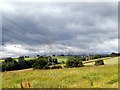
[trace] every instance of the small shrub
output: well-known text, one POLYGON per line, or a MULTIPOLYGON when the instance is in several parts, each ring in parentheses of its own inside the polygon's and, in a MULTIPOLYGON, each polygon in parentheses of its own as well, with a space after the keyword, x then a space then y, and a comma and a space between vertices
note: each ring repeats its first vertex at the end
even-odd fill
POLYGON ((61 66, 52 66, 51 69, 61 69, 63 67, 61 66))
POLYGON ((104 61, 102 60, 98 60, 94 62, 96 63, 94 65, 98 66, 99 65, 104 65, 104 61))

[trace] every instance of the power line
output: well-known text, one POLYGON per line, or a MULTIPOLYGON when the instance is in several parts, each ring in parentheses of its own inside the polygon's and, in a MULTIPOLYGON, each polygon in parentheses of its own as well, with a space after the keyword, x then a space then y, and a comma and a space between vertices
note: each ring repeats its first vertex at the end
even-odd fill
MULTIPOLYGON (((13 34, 12 32, 10 35, 10 32, 6 32, 6 30, 9 30, 3 27, 2 28, 7 35, 11 37, 13 37, 13 34)), ((20 41, 24 42, 28 42, 24 40, 20 38, 18 38, 20 37, 16 35, 14 38, 15 38, 20 41)))
MULTIPOLYGON (((20 28, 21 30, 22 28, 22 32, 23 30, 26 34, 25 30, 26 32, 27 30, 16 23, 8 18, 4 16, 3 17, 11 23, 20 28)), ((3 28, 5 29, 3 30, 9 30, 7 29, 3 28)), ((33 40, 36 41, 38 40, 33 40)), ((23 41, 26 42, 28 41, 23 41)), ((31 38, 31 40, 32 40, 32 39, 31 38)))
POLYGON ((27 31, 27 30, 16 23, 3 15, 2 17, 9 21, 10 22, 24 31, 24 32, 27 31))
MULTIPOLYGON (((13 21, 5 16, 1 16, 3 17, 10 22, 21 29, 25 32, 25 31, 29 31, 28 30, 22 27, 18 24, 13 21)), ((46 39, 48 42, 52 40, 52 41, 54 40, 49 37, 46 37, 46 39)))
MULTIPOLYGON (((5 16, 1 16, 4 18, 14 25, 16 26, 25 33, 27 33, 24 31, 28 31, 28 30, 24 28, 15 22, 5 16)), ((26 43, 30 43, 27 39, 25 42, 25 39, 18 38, 20 37, 16 35, 15 37, 16 39, 25 43, 28 42, 26 43)), ((50 37, 49 39, 45 38, 43 39, 46 39, 49 45, 51 46, 50 40, 51 41, 50 39, 49 41, 50 37)), ((12 34, 14 33, 10 34, 7 32, 7 34, 11 36, 12 37, 14 36, 12 34)), ((1 29, 7 30, 10 31, 8 29, 4 28, 1 29)), ((38 40, 34 40, 32 41, 37 41, 38 43, 38 40)), ((16 34, 15 32, 14 34, 16 34)), ((32 40, 32 39, 31 38, 31 40, 32 40)), ((45 44, 45 41, 44 42, 45 44)))

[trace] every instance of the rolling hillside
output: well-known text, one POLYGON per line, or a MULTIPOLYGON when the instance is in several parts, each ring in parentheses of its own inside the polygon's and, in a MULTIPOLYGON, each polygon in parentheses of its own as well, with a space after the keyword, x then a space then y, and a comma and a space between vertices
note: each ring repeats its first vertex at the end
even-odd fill
POLYGON ((52 70, 34 70, 30 69, 15 71, 6 72, 0 73, 3 77, 2 78, 3 81, 2 86, 4 88, 20 88, 20 83, 22 79, 24 84, 28 78, 31 84, 31 88, 117 88, 118 86, 118 64, 117 66, 118 57, 115 58, 107 59, 105 61, 105 65, 101 66, 95 66, 91 65, 95 63, 91 62, 93 63, 85 63, 93 66, 89 66, 87 65, 83 67, 75 68, 67 68, 52 70))

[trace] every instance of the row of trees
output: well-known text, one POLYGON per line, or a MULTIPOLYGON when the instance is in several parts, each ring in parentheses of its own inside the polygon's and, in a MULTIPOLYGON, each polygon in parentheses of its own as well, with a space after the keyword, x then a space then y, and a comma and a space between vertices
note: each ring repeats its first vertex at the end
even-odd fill
MULTIPOLYGON (((38 58, 31 60, 26 61, 23 56, 22 56, 18 58, 18 61, 11 58, 6 58, 4 62, 2 62, 2 71, 6 71, 17 70, 30 68, 37 69, 58 69, 63 67, 57 65, 55 64, 59 64, 59 63, 56 58, 53 58, 49 56, 50 57, 40 56, 38 58), (53 67, 50 67, 51 66, 53 67)), ((64 67, 68 68, 71 67, 69 68, 76 67, 82 67, 84 66, 82 61, 84 61, 78 56, 70 56, 66 62, 65 64, 67 65, 64 67)), ((95 62, 95 65, 104 65, 104 64, 103 60, 99 60, 95 62)), ((98 55, 97 59, 99 57, 98 55)))
POLYGON ((4 62, 2 62, 2 71, 6 71, 17 70, 30 68, 39 69, 46 69, 49 67, 47 66, 58 64, 58 62, 56 58, 46 57, 39 57, 35 59, 26 61, 23 56, 22 56, 18 58, 18 61, 13 59, 10 57, 11 58, 6 58, 4 62))
POLYGON ((6 58, 4 62, 2 62, 2 71, 6 71, 17 70, 29 68, 31 68, 33 63, 36 62, 34 60, 30 60, 28 61, 24 60, 24 57, 19 57, 18 61, 15 60, 11 58, 6 58))

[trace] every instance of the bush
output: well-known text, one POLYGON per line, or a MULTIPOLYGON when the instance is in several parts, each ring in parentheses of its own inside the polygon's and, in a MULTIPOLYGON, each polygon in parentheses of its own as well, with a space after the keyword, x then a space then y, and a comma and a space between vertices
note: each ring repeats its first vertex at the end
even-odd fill
POLYGON ((102 60, 98 60, 94 62, 96 63, 94 65, 98 66, 99 65, 104 65, 104 61, 102 60))
POLYGON ((44 69, 44 68, 47 64, 48 63, 44 60, 38 60, 40 59, 34 61, 36 62, 33 64, 33 68, 36 69, 44 69))
POLYGON ((20 56, 18 59, 19 62, 24 60, 24 56, 20 56))
POLYGON ((5 71, 6 69, 6 63, 4 62, 2 62, 2 71, 5 71))
POLYGON ((42 69, 49 69, 51 68, 47 65, 42 69))
POLYGON ((62 61, 62 64, 65 64, 65 61, 62 61))
POLYGON ((29 68, 29 64, 28 61, 23 60, 19 60, 19 63, 18 61, 20 68, 21 69, 25 69, 29 68))
POLYGON ((64 68, 69 68, 66 66, 64 66, 64 68))
POLYGON ((53 57, 49 56, 45 59, 49 62, 52 62, 52 58, 53 57))
POLYGON ((7 62, 2 62, 2 71, 6 71, 17 70, 19 69, 19 65, 18 62, 17 62, 14 60, 10 62, 5 63, 7 62))
POLYGON ((12 62, 14 60, 10 57, 8 58, 6 58, 5 60, 6 64, 8 62, 12 62))
POLYGON ((18 59, 18 62, 20 66, 20 69, 24 69, 31 68, 34 61, 29 60, 31 61, 26 61, 24 58, 24 56, 20 56, 18 59))
POLYGON ((84 57, 81 58, 82 61, 86 61, 86 58, 84 57))
POLYGON ((117 54, 113 52, 109 55, 112 57, 118 56, 117 55, 117 54))
POLYGON ((61 69, 63 67, 61 66, 52 66, 51 69, 61 69))
POLYGON ((32 66, 35 62, 35 58, 34 60, 28 60, 27 63, 29 68, 32 68, 32 66))
POLYGON ((52 59, 53 63, 58 64, 57 58, 54 58, 52 59))
POLYGON ((66 62, 66 67, 72 67, 70 68, 75 67, 82 67, 83 65, 82 61, 78 58, 70 57, 72 58, 69 58, 66 62))
POLYGON ((39 59, 43 60, 47 58, 43 56, 39 56, 38 59, 39 59))

